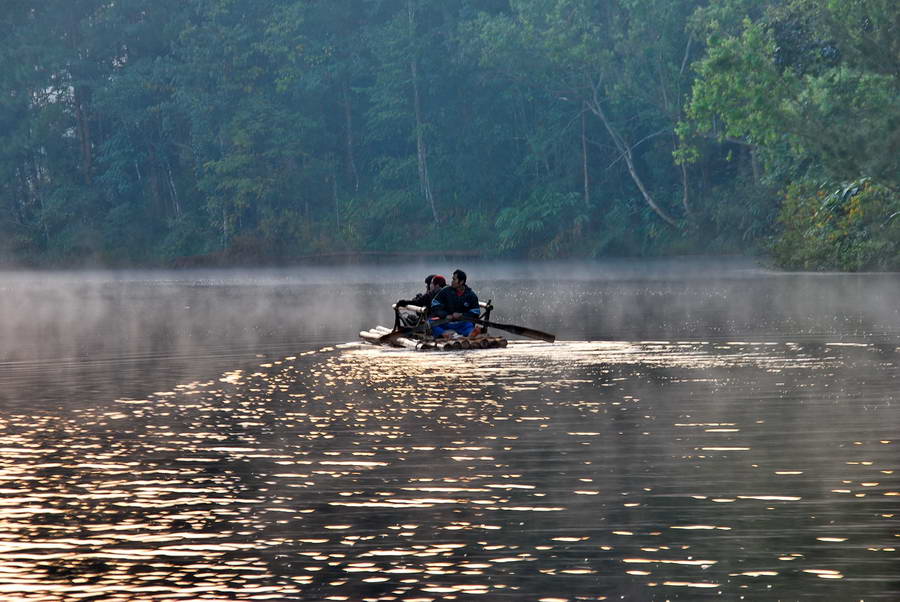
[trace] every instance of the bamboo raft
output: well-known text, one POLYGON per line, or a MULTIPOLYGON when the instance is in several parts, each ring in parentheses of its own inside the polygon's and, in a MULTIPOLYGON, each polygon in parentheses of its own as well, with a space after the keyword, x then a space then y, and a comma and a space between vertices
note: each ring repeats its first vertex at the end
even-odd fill
MULTIPOLYGON (((446 339, 442 338, 435 339, 431 334, 426 322, 426 308, 411 305, 401 308, 394 304, 395 318, 395 324, 393 329, 383 326, 377 326, 371 330, 360 331, 359 336, 366 342, 378 345, 385 345, 423 351, 448 351, 470 349, 502 348, 508 346, 508 340, 501 336, 492 336, 487 333, 486 327, 484 333, 473 337, 462 337, 446 339), (405 310, 406 315, 412 316, 415 321, 413 326, 402 327, 401 310, 405 310)), ((492 306, 488 303, 480 302, 481 307, 486 311, 485 318, 489 316, 492 306)))
POLYGON ((500 336, 481 335, 474 337, 464 337, 449 339, 435 339, 431 337, 420 337, 413 333, 406 336, 400 335, 382 338, 395 331, 383 326, 378 326, 367 331, 360 331, 360 336, 364 341, 378 345, 385 345, 423 351, 435 350, 440 351, 447 351, 469 349, 501 348, 508 346, 508 340, 500 336))

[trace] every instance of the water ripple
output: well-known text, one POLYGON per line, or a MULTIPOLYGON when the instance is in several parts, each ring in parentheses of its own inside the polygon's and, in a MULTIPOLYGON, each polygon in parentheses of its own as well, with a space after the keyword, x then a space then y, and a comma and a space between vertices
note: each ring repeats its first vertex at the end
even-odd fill
POLYGON ((142 396, 40 414, 8 411, 0 416, 0 593, 22 600, 102 599, 357 600, 519 599, 586 600, 620 595, 634 599, 719 596, 896 598, 900 591, 895 572, 899 531, 896 526, 896 354, 867 345, 833 346, 785 342, 567 342, 550 345, 517 342, 500 351, 425 354, 352 345, 284 355, 142 396))

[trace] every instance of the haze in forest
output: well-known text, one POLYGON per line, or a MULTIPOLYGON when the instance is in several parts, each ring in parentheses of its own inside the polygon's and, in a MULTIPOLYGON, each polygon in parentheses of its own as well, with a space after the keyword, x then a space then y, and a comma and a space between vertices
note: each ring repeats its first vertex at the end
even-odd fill
POLYGON ((345 258, 580 258, 730 254, 762 256, 769 264, 794 269, 883 270, 898 267, 900 232, 900 43, 897 2, 642 0, 638 2, 582 0, 335 0, 329 2, 226 0, 30 0, 0 6, 0 262, 10 267, 266 265, 345 258))

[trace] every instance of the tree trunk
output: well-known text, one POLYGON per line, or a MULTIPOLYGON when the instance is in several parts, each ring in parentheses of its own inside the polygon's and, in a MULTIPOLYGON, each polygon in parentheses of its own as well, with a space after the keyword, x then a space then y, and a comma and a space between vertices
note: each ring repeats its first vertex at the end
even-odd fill
POLYGON ((685 211, 685 215, 693 222, 695 219, 689 201, 689 188, 687 170, 686 164, 682 163, 681 166, 682 179, 683 191, 682 204, 685 211))
POLYGON ((30 189, 23 190, 26 195, 25 200, 30 204, 37 203, 43 211, 43 195, 39 162, 36 153, 30 150, 29 155, 28 166, 30 170, 30 176, 31 180, 30 189))
POLYGON ((341 219, 340 206, 337 183, 337 174, 335 169, 331 177, 333 199, 335 211, 336 228, 339 233, 341 229, 341 219))
POLYGON ((41 179, 41 168, 36 154, 31 150, 30 157, 29 166, 31 170, 31 175, 33 179, 31 192, 26 188, 23 192, 27 195, 32 195, 33 199, 26 199, 30 203, 36 203, 39 211, 39 220, 40 228, 44 238, 44 242, 48 247, 50 243, 50 237, 49 228, 47 224, 45 207, 41 179))
POLYGON ((596 87, 593 91, 593 98, 587 105, 593 113, 600 118, 616 147, 625 161, 629 174, 641 193, 646 202, 661 219, 672 226, 678 228, 679 226, 676 220, 657 204, 652 196, 646 188, 636 169, 630 147, 613 127, 606 114, 597 96, 596 87))
MULTIPOLYGON (((687 167, 683 160, 680 165, 682 184, 682 205, 686 216, 690 221, 695 221, 695 216, 694 216, 690 205, 689 196, 689 187, 687 167)), ((673 136, 673 145, 675 150, 678 151, 678 140, 677 136, 673 136)))
POLYGON ((760 175, 759 164, 757 159, 755 146, 754 147, 749 148, 749 154, 753 177, 754 184, 758 185, 760 180, 760 175))
POLYGON ((223 251, 227 249, 228 241, 228 224, 227 211, 223 203, 222 208, 222 227, 221 248, 223 251))
MULTIPOLYGON (((417 60, 414 55, 410 62, 414 106, 418 169, 420 188, 430 206, 434 222, 439 223, 439 218, 434 197, 432 191, 428 169, 427 158, 427 150, 424 135, 424 129, 418 81, 418 69, 417 60)), ((409 21, 410 40, 414 39, 415 33, 415 11, 412 0, 408 0, 407 4, 409 21)))
MULTIPOLYGON (((12 207, 16 222, 20 224, 27 224, 26 212, 35 201, 32 197, 30 189, 29 178, 30 166, 23 165, 14 170, 14 181, 11 187, 14 191, 13 193, 16 198, 12 207), (29 168, 28 173, 25 168, 29 168)), ((38 202, 39 212, 42 223, 43 221, 43 202, 38 202)))
POLYGON ((175 217, 178 218, 181 216, 181 208, 176 186, 172 172, 171 166, 167 158, 165 160, 165 165, 168 178, 168 182, 172 198, 175 217))
POLYGON ((168 218, 169 216, 169 206, 163 196, 163 188, 161 184, 162 178, 161 174, 162 170, 161 161, 158 159, 154 144, 148 147, 148 168, 147 183, 149 190, 149 194, 152 200, 154 213, 158 212, 168 218))
POLYGON ((348 170, 353 183, 354 192, 358 193, 360 184, 359 177, 355 161, 351 102, 350 98, 349 87, 345 79, 343 82, 343 90, 345 115, 347 166, 348 170))
POLYGON ((588 167, 589 163, 588 156, 588 150, 586 132, 586 112, 582 111, 581 118, 581 137, 583 165, 582 164, 583 174, 584 198, 586 205, 589 205, 590 201, 590 183, 588 167))
POLYGON ((84 89, 80 86, 76 85, 74 88, 74 95, 73 99, 81 148, 81 167, 86 185, 91 185, 92 181, 92 145, 90 127, 87 112, 85 108, 87 102, 84 89))

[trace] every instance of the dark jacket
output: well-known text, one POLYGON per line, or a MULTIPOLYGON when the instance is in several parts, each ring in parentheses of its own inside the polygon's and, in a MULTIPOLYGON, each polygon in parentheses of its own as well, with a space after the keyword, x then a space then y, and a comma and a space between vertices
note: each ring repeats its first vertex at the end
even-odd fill
POLYGON ((432 301, 437 292, 433 292, 430 291, 418 294, 412 299, 398 301, 399 306, 411 305, 425 307, 426 312, 430 309, 432 301))
POLYGON ((477 318, 480 314, 480 308, 477 296, 467 285, 462 294, 458 294, 457 290, 451 286, 447 286, 440 290, 435 296, 431 303, 431 315, 441 319, 445 318, 450 314, 459 312, 463 314, 462 320, 469 318, 477 318))

